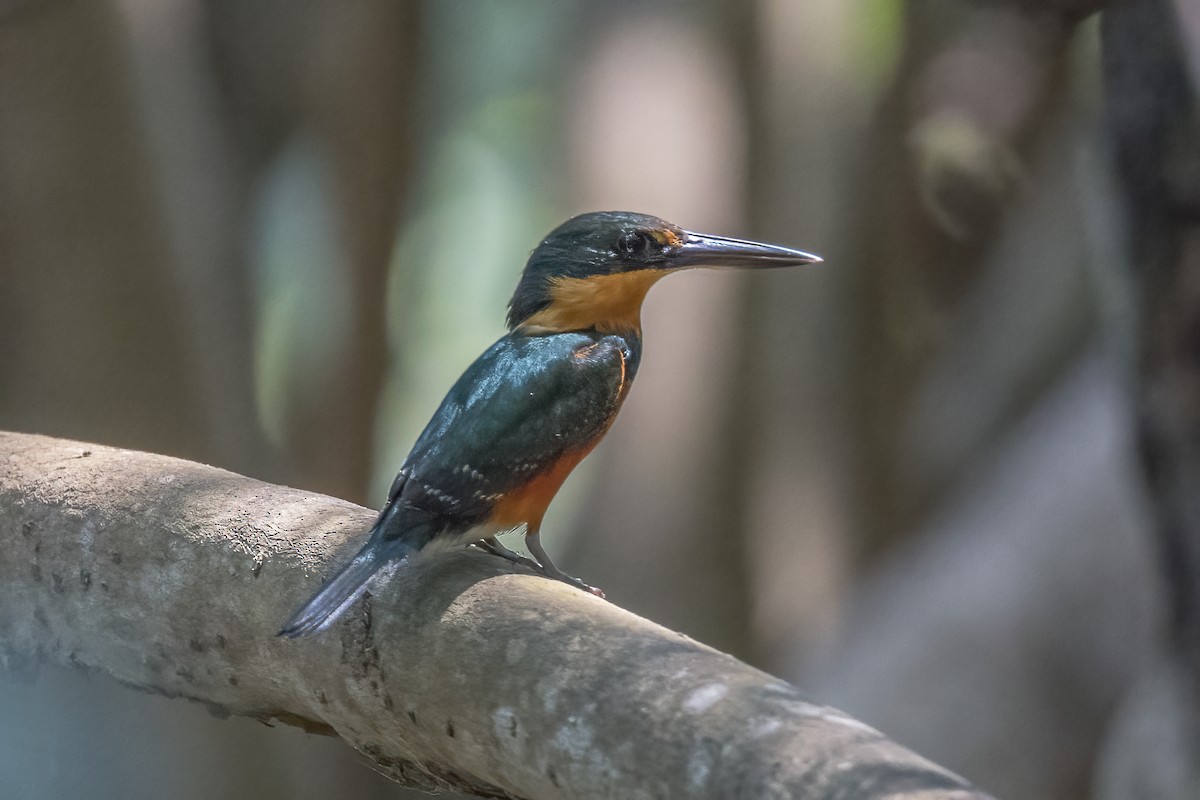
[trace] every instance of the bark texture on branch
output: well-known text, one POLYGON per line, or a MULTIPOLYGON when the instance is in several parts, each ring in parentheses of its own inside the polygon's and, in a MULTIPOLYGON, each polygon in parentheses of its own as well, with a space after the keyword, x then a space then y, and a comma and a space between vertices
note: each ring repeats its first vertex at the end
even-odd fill
POLYGON ((984 798, 963 781, 838 711, 813 703, 792 686, 610 604, 557 582, 511 571, 505 561, 469 551, 439 553, 396 573, 328 632, 308 641, 276 639, 276 628, 371 522, 371 511, 327 497, 263 483, 210 467, 161 456, 29 435, 0 434, 0 667, 23 668, 45 662, 97 668, 136 688, 198 700, 217 713, 274 718, 343 737, 402 784, 429 789, 455 789, 495 797, 554 798, 984 798))

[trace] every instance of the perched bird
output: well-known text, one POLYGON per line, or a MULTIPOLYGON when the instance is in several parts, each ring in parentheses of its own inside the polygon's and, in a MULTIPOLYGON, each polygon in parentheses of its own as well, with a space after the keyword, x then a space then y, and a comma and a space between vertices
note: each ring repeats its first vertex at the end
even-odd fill
POLYGON ((558 570, 542 547, 539 532, 547 507, 571 470, 593 449, 610 427, 637 373, 642 351, 640 308, 649 288, 666 274, 693 267, 760 268, 819 263, 818 256, 783 247, 689 232, 656 217, 628 212, 599 212, 580 215, 555 228, 532 252, 508 308, 508 333, 483 353, 453 385, 405 460, 364 546, 279 632, 283 637, 305 636, 324 629, 359 596, 374 573, 433 544, 476 545, 489 552, 601 596, 601 592, 558 570), (498 543, 496 534, 522 526, 532 561, 498 543))

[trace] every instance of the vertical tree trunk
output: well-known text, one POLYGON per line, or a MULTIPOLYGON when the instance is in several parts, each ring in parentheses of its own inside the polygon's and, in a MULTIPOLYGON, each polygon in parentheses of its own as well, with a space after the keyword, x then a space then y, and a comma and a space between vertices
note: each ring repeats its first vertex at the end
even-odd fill
MULTIPOLYGON (((1123 775, 1125 788, 1135 787, 1140 796, 1183 797, 1200 785, 1200 120, 1197 84, 1189 67, 1200 59, 1200 40, 1194 28, 1180 24, 1183 5, 1164 0, 1123 0, 1104 13, 1103 35, 1109 128, 1115 144, 1128 222, 1128 250, 1140 296, 1140 384, 1137 396, 1140 448, 1152 502, 1169 605, 1170 636, 1163 666, 1144 684, 1140 702, 1160 710, 1149 723, 1168 734, 1177 763, 1162 764, 1162 754, 1139 745, 1142 763, 1123 775)), ((1129 757, 1110 747, 1114 758, 1129 757)))
POLYGON ((123 33, 112 2, 30 3, 0 18, 0 272, 0 417, 9 428, 76 436, 207 460, 215 458, 189 369, 179 308, 184 300, 173 280, 171 261, 136 107, 128 82, 123 33))
POLYGON ((327 265, 344 293, 348 324, 331 330, 320 355, 297 348, 286 351, 288 375, 301 377, 289 383, 280 426, 284 472, 291 483, 357 501, 366 501, 379 395, 387 363, 384 303, 400 201, 410 159, 411 132, 416 119, 418 28, 417 3, 384 1, 347 4, 234 3, 213 0, 206 4, 211 66, 221 85, 226 113, 224 123, 231 128, 249 177, 237 201, 246 209, 238 239, 247 263, 254 222, 254 193, 284 144, 300 134, 316 143, 316 156, 329 179, 323 204, 333 218, 330 251, 337 263, 327 265))
MULTIPOLYGON (((643 311, 646 353, 635 388, 616 426, 597 455, 600 478, 585 507, 568 560, 588 565, 580 570, 601 586, 610 585, 616 601, 708 643, 745 658, 751 651, 750 588, 745 567, 746 527, 738 512, 746 478, 733 406, 744 388, 731 373, 742 338, 736 323, 740 276, 706 274, 675 276, 654 289, 643 311)), ((742 208, 745 163, 735 156, 743 142, 737 123, 741 109, 726 43, 701 25, 679 25, 671 11, 653 7, 614 22, 603 3, 590 10, 605 23, 597 27, 573 97, 571 126, 582 208, 617 207, 649 211, 691 228, 736 234, 742 208), (660 114, 664 84, 682 97, 706 98, 660 114), (631 114, 647 121, 635 127, 627 125, 631 114)), ((749 276, 762 281, 790 277, 778 275, 749 276)))
MULTIPOLYGON (((857 379, 852 389, 853 427, 860 432, 856 450, 855 555, 863 565, 917 529, 966 467, 970 456, 992 440, 1056 377, 1066 360, 1078 351, 1079 332, 1087 322, 1068 318, 1061 334, 1020 370, 1020 385, 1003 387, 1004 401, 991 408, 950 409, 965 415, 966 424, 921 425, 945 410, 928 406, 930 389, 940 367, 964 334, 965 312, 989 264, 988 257, 1005 232, 1004 222, 1033 147, 1054 133, 1067 99, 1063 77, 1070 25, 1053 11, 1026 14, 1017 9, 938 0, 923 0, 906 5, 903 53, 892 85, 879 107, 859 184, 860 210, 848 232, 847 290, 856 315, 851 358, 857 379)), ((951 379, 961 388, 992 366, 983 362, 951 379)))

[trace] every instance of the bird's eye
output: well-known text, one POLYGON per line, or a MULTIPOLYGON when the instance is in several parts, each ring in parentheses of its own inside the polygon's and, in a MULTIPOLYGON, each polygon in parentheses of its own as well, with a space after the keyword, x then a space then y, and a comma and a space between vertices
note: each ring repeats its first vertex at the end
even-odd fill
POLYGON ((627 259, 637 259, 645 256, 655 244, 653 237, 644 231, 634 230, 622 234, 617 243, 618 254, 627 259))

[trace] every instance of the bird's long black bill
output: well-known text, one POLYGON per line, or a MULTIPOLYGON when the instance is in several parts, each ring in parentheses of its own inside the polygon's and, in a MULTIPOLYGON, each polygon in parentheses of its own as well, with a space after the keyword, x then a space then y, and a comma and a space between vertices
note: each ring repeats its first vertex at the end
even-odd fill
POLYGON ((769 268, 786 267, 820 263, 823 259, 816 255, 799 250, 751 241, 689 232, 685 232, 683 244, 671 254, 667 264, 669 268, 699 267, 718 268, 769 268))

